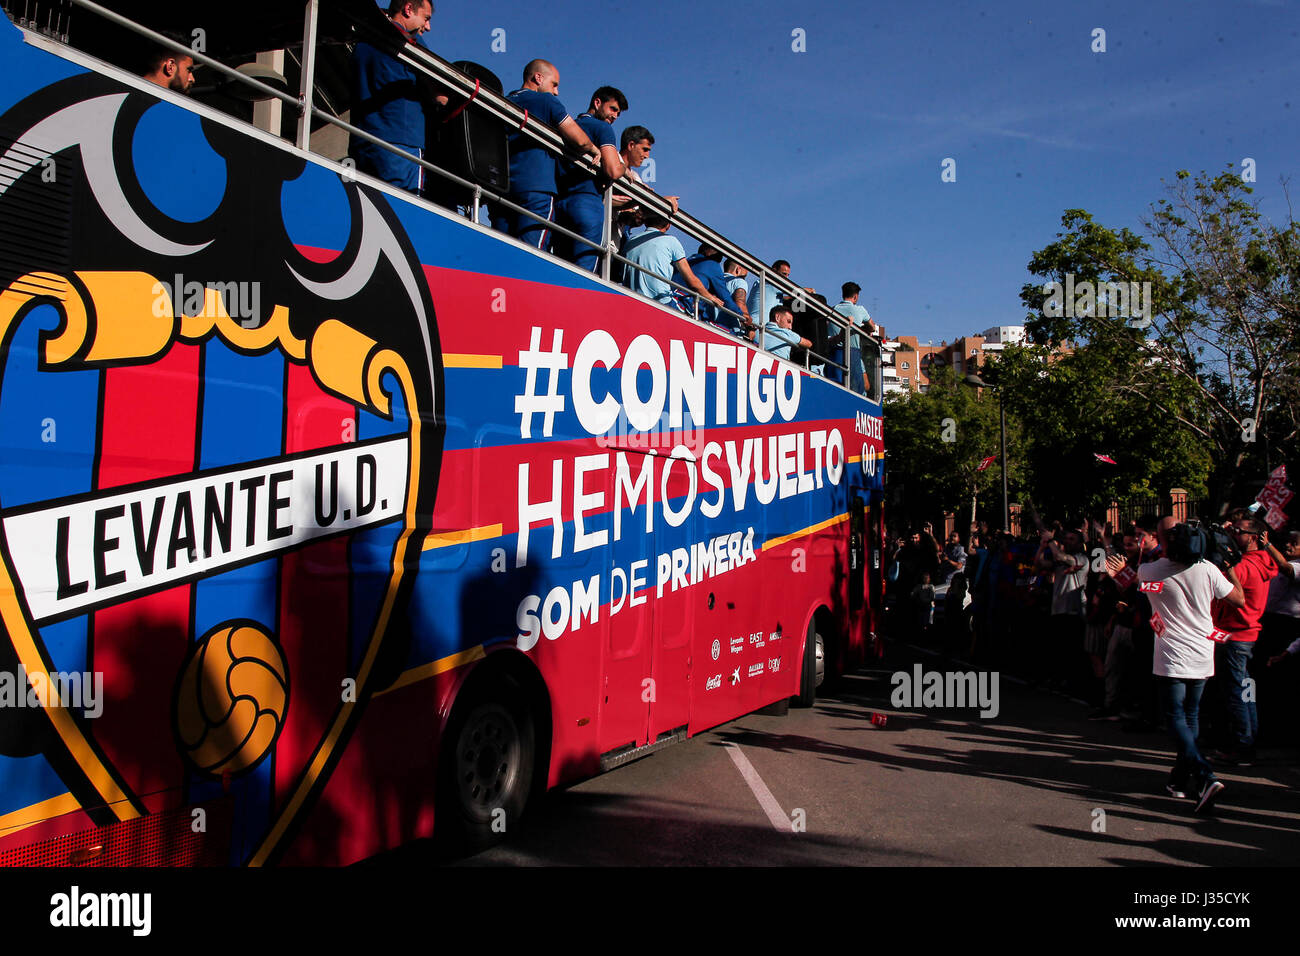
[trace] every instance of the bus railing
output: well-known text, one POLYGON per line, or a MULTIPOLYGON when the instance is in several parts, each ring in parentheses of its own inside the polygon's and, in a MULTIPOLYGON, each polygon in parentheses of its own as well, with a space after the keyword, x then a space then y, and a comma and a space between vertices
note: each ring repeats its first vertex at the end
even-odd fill
MULTIPOLYGON (((194 61, 291 107, 299 117, 296 146, 309 151, 311 120, 316 119, 407 160, 469 192, 474 200, 468 216, 478 224, 480 205, 486 202, 526 217, 596 252, 601 261, 601 277, 612 282, 612 264, 616 261, 640 271, 646 271, 612 249, 613 213, 611 202, 612 188, 605 189, 605 215, 599 244, 513 202, 509 198, 409 153, 315 105, 313 90, 318 41, 319 0, 305 0, 300 90, 296 97, 91 0, 65 0, 70 4, 94 13, 165 48, 192 57, 194 61)), ((812 312, 842 334, 841 361, 804 349, 806 368, 814 357, 842 372, 850 388, 854 337, 879 345, 868 333, 736 244, 638 182, 623 177, 617 183, 620 194, 628 195, 636 204, 665 216, 679 231, 727 256, 758 277, 758 303, 765 303, 769 284, 791 301, 796 312, 812 312)), ((393 41, 343 7, 339 10, 364 40, 371 40, 408 67, 468 100, 468 107, 483 110, 594 177, 601 175, 597 165, 568 146, 556 131, 532 117, 504 96, 481 87, 443 58, 416 43, 406 43, 395 49, 393 41)), ((656 277, 693 298, 695 317, 699 318, 700 294, 668 278, 656 277)), ((759 329, 756 344, 760 347, 768 317, 759 315, 752 319, 759 329)), ((442 208, 412 193, 411 199, 432 208, 442 208)), ((741 320, 739 312, 723 309, 741 320)))

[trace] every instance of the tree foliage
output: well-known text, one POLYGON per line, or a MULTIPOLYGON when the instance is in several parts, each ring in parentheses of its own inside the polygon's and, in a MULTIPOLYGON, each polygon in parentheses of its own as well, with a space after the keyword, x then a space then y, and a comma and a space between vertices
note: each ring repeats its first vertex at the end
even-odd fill
MULTIPOLYGON (((1158 423, 1160 429, 1148 439, 1166 448, 1165 473, 1178 474, 1196 463, 1189 436, 1209 453, 1209 489, 1223 508, 1242 495, 1242 476, 1260 478, 1270 465, 1295 453, 1298 434, 1297 349, 1300 339, 1300 231, 1291 213, 1284 227, 1270 224, 1249 197, 1253 190, 1232 173, 1196 176, 1182 171, 1142 222, 1150 240, 1125 229, 1116 231, 1096 223, 1084 209, 1066 210, 1056 241, 1033 255, 1028 269, 1043 280, 1023 287, 1021 299, 1029 309, 1027 332, 1037 345, 1078 342, 1085 376, 1102 376, 1102 383, 1072 378, 1071 386, 1104 401, 1107 408, 1158 423), (1150 316, 1116 316, 1114 294, 1068 303, 1064 315, 1046 299, 1044 282, 1065 282, 1068 274, 1074 285, 1150 283, 1150 316)), ((1071 363, 1052 368, 1052 376, 1065 375, 1071 363)))
MULTIPOLYGON (((891 395, 885 405, 886 478, 891 490, 891 523, 897 527, 914 526, 927 519, 934 520, 947 509, 959 515, 958 528, 969 522, 973 495, 1000 518, 1001 476, 1000 459, 983 471, 976 471, 983 458, 999 455, 1000 431, 997 397, 991 390, 979 390, 963 384, 951 370, 936 364, 930 374, 931 384, 925 393, 891 395)), ((1023 461, 1020 432, 1008 422, 1009 483, 1017 485, 1020 475, 1018 462, 1023 461)))

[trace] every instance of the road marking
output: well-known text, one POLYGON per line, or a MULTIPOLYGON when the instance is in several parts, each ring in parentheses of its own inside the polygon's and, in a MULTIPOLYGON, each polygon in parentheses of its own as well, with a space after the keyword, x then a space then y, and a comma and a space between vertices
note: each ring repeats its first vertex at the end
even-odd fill
POLYGON ((792 823, 758 773, 737 745, 729 742, 724 744, 728 753, 774 827, 781 832, 792 832, 792 823))

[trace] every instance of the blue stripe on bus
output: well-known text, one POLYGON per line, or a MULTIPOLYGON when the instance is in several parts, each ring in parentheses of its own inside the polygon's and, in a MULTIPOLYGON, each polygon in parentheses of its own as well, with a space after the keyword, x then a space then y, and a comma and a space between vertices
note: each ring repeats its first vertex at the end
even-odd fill
MULTIPOLYGON (((208 469, 282 455, 285 359, 277 350, 260 356, 240 355, 215 338, 205 342, 199 456, 200 468, 208 469)), ((271 636, 278 631, 279 560, 270 559, 196 581, 194 588, 194 639, 230 620, 246 618, 259 622, 271 636)), ((272 809, 273 763, 268 758, 252 771, 231 782, 235 805, 230 863, 239 864, 251 853, 267 824, 272 809)), ((221 796, 222 782, 192 774, 189 802, 200 803, 221 796)))
MULTIPOLYGON (((553 414, 550 435, 545 434, 546 415, 535 412, 531 415, 531 437, 518 437, 522 414, 515 411, 515 397, 526 394, 526 373, 522 368, 508 366, 501 370, 454 368, 444 370, 448 417, 464 419, 471 412, 476 420, 514 425, 513 431, 499 431, 500 440, 487 444, 532 444, 591 437, 578 420, 571 397, 571 372, 560 371, 556 391, 564 400, 564 410, 553 414)), ((861 407, 860 400, 816 379, 803 379, 799 411, 792 422, 853 419, 861 407)), ((610 371, 596 365, 590 381, 592 398, 599 403, 606 394, 621 395, 621 367, 610 371)), ((744 425, 735 425, 735 376, 727 385, 727 423, 713 428, 762 427, 750 407, 744 425)), ((716 373, 710 372, 705 375, 706 417, 715 422, 716 373)), ((461 450, 470 447, 475 437, 462 430, 448 430, 447 450, 461 450)), ((637 374, 638 395, 649 398, 653 374, 644 366, 637 374)), ((538 371, 534 384, 534 395, 548 395, 550 372, 538 371)), ((614 425, 630 434, 642 434, 625 423, 614 425)), ((683 402, 683 427, 690 428, 689 413, 683 402)), ((784 424, 778 411, 765 425, 784 424)), ((671 407, 666 397, 665 412, 671 407)))
MULTIPOLYGON (((68 792, 68 786, 63 782, 44 757, 38 754, 26 757, 0 757, 0 815, 21 809, 68 792)), ((0 837, 8 835, 0 832, 0 837)))
MULTIPOLYGON (((39 332, 59 327, 61 319, 52 305, 34 308, 14 333, 0 391, 0 422, 5 423, 0 443, 0 506, 7 508, 85 492, 94 486, 94 458, 97 440, 100 372, 95 370, 43 373, 37 371, 39 332)), ((86 671, 88 623, 84 616, 41 628, 40 634, 49 651, 55 670, 69 672, 86 671)))

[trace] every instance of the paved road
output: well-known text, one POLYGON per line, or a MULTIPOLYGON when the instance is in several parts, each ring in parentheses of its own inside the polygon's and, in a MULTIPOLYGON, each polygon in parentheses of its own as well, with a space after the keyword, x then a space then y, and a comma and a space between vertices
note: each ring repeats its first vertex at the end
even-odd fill
POLYGON ((1281 761, 1221 775, 1227 785, 1215 817, 1195 817, 1190 803, 1169 797, 1162 791, 1172 752, 1162 734, 1126 734, 1117 723, 1086 722, 1081 704, 1001 680, 997 718, 980 719, 973 710, 894 710, 888 704, 891 674, 920 662, 927 671, 945 666, 908 648, 893 647, 888 663, 847 676, 835 696, 784 717, 751 715, 605 775, 548 795, 507 845, 461 861, 459 865, 1054 865, 1121 866, 1139 864, 1292 865, 1300 856, 1298 769, 1281 761), (889 715, 885 728, 871 723, 872 710, 889 715))

